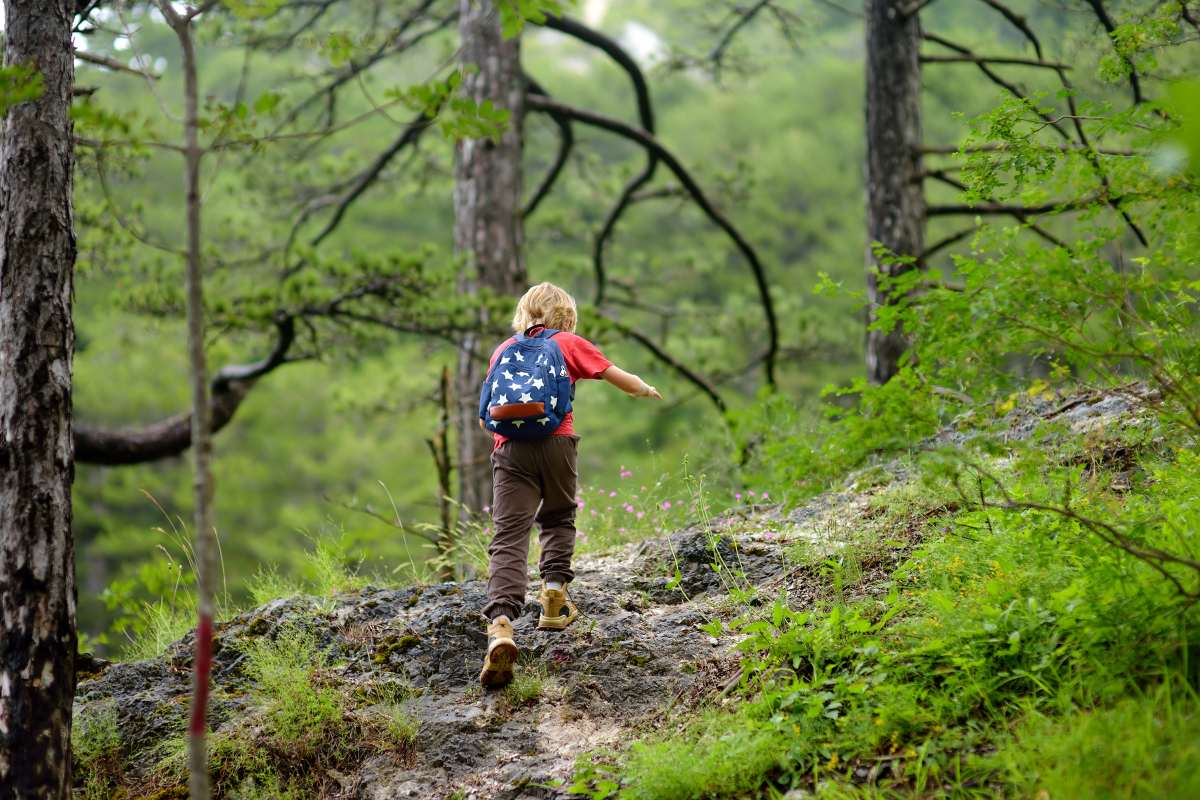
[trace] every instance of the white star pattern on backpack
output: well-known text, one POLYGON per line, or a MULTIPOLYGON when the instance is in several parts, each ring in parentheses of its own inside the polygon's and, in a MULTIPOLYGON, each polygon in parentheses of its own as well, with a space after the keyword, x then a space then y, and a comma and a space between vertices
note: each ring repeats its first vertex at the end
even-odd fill
POLYGON ((553 338, 557 331, 547 329, 534 335, 518 334, 499 348, 498 358, 489 370, 481 391, 479 415, 488 431, 521 440, 537 440, 551 435, 562 423, 572 404, 566 393, 574 394, 562 349, 553 338), (508 407, 508 414, 497 410, 502 406, 508 407))

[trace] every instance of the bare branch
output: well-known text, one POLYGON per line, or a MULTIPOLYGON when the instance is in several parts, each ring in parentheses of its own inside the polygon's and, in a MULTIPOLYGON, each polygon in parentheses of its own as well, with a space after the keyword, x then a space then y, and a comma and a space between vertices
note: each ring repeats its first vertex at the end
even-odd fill
MULTIPOLYGON (((634 89, 641 128, 652 135, 656 132, 655 120, 647 82, 640 68, 630 55, 619 43, 602 33, 569 18, 552 16, 547 19, 545 26, 570 36, 599 49, 610 57, 626 72, 634 89)), ((603 224, 593 243, 593 262, 596 284, 595 305, 604 303, 607 279, 604 261, 605 246, 612 235, 621 216, 630 205, 634 194, 653 179, 658 166, 658 155, 648 150, 646 162, 642 170, 627 183, 616 201, 607 214, 603 224)))
POLYGON ((954 56, 932 55, 921 55, 919 59, 921 63, 941 63, 952 64, 957 63, 1018 65, 1051 69, 1056 70, 1066 70, 1071 69, 1070 65, 1059 62, 1048 62, 1038 59, 1032 59, 1016 57, 962 55, 954 56))
POLYGON ((1048 115, 1040 111, 1025 93, 1020 88, 1004 79, 988 66, 988 63, 964 46, 955 43, 935 34, 926 32, 921 35, 928 41, 933 42, 956 52, 963 56, 969 57, 983 74, 1014 97, 1026 104, 1051 126, 1057 133, 1065 139, 1070 140, 1070 135, 1061 125, 1048 115))
MULTIPOLYGON (((192 412, 189 410, 136 430, 108 430, 76 422, 74 429, 75 457, 77 462, 107 465, 125 465, 149 462, 180 455, 190 448, 192 440, 191 422, 192 412)), ((257 380, 282 365, 294 361, 287 354, 295 339, 294 319, 288 315, 277 318, 278 339, 270 355, 260 361, 249 364, 228 366, 220 370, 212 380, 211 432, 216 433, 228 424, 257 380)))
POLYGON ((726 403, 714 386, 708 381, 686 365, 674 358, 649 337, 634 328, 619 321, 603 310, 598 310, 599 314, 625 336, 633 339, 643 346, 657 359, 668 366, 687 381, 697 388, 711 400, 720 413, 724 414, 727 409, 726 403))
POLYGON ((311 241, 311 246, 316 246, 335 230, 352 204, 377 180, 379 176, 396 155, 407 147, 416 143, 424 132, 433 122, 433 118, 423 113, 412 120, 404 129, 400 136, 371 163, 357 178, 338 204, 333 214, 324 227, 311 241))
POLYGON ((158 80, 161 76, 148 70, 139 69, 116 59, 86 50, 74 50, 74 58, 106 69, 111 71, 127 73, 149 80, 158 80))
MULTIPOLYGON (((555 114, 549 114, 559 130, 559 147, 554 161, 533 195, 527 203, 522 213, 523 218, 528 219, 552 189, 561 173, 570 155, 574 145, 574 131, 570 120, 555 114)), ((545 96, 549 96, 545 90, 530 77, 525 75, 530 91, 545 96)))
POLYGON ((715 78, 719 82, 725 53, 741 29, 750 23, 762 10, 770 5, 773 0, 760 0, 747 9, 735 8, 730 13, 738 19, 724 33, 710 52, 708 59, 713 63, 715 78))
POLYGON ((984 3, 997 11, 1007 19, 1012 25, 1020 30, 1031 43, 1038 58, 1043 59, 1043 51, 1039 40, 1023 16, 1019 15, 997 0, 980 0, 984 3))
POLYGON ((968 237, 978 229, 974 226, 972 226, 949 235, 926 247, 919 257, 919 261, 926 261, 936 253, 968 237))
MULTIPOLYGON (((1139 74, 1134 64, 1123 54, 1118 51, 1118 55, 1129 71, 1129 81, 1134 104, 1139 105, 1145 101, 1141 86, 1139 74)), ((1106 32, 1115 49, 1117 43, 1111 38, 1116 29, 1116 25, 1104 6, 1102 0, 1088 0, 1089 4, 1106 32)))
POLYGON ((560 113, 576 121, 606 130, 632 141, 653 152, 672 172, 695 202, 711 221, 727 234, 747 261, 756 282, 768 329, 768 344, 765 365, 768 384, 775 386, 774 366, 778 347, 778 324, 764 269, 755 250, 735 226, 714 206, 695 180, 673 153, 647 132, 630 126, 624 122, 593 112, 564 105, 540 96, 530 96, 528 100, 528 107, 533 110, 560 113))
MULTIPOLYGON (((1033 145, 1038 149, 1060 150, 1065 152, 1076 151, 1083 153, 1089 151, 1102 155, 1128 157, 1145 156, 1145 152, 1124 148, 1094 148, 1086 145, 1074 143, 1061 143, 1059 144, 1043 144, 1033 145)), ((967 154, 1002 151, 1011 149, 1004 144, 996 143, 970 146, 961 148, 951 145, 924 145, 917 149, 924 155, 955 155, 960 153, 967 154)))

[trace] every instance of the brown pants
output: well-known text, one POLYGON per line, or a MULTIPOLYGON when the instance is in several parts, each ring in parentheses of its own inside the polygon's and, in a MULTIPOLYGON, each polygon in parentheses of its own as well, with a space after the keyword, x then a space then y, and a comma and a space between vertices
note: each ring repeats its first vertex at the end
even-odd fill
POLYGON ((539 572, 543 580, 556 580, 565 584, 574 578, 571 564, 576 534, 577 436, 565 435, 534 441, 506 441, 492 453, 493 479, 493 519, 495 530, 489 548, 488 602, 483 613, 490 619, 504 614, 515 620, 523 610, 528 582, 527 565, 530 530, 535 519, 541 530, 539 572))

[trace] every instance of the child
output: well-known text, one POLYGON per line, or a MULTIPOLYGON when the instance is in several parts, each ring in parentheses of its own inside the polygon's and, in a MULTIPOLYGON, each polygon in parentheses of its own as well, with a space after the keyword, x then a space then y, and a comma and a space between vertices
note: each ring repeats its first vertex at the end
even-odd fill
MULTIPOLYGON (((575 537, 577 441, 573 426, 573 412, 568 412, 551 435, 531 440, 512 439, 494 433, 492 513, 495 531, 489 547, 488 601, 482 613, 491 621, 488 630, 489 642, 479 679, 484 687, 500 687, 511 681, 517 653, 511 621, 519 615, 526 599, 529 532, 535 519, 541 530, 541 555, 538 569, 544 585, 538 597, 541 608, 538 629, 563 630, 579 613, 567 594, 567 586, 574 576, 571 566, 575 537)), ((571 384, 583 379, 602 379, 634 397, 662 399, 658 391, 638 377, 613 365, 593 343, 573 333, 577 320, 576 302, 566 291, 548 282, 530 288, 517 304, 512 327, 519 334, 534 338, 545 329, 560 331, 550 336, 562 354, 571 384)), ((518 339, 514 336, 497 347, 491 358, 489 371, 504 350, 518 339)))

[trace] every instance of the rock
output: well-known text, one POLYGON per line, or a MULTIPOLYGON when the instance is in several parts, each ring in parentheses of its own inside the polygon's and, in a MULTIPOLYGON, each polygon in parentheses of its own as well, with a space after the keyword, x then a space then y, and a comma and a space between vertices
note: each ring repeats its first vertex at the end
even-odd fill
MULTIPOLYGON (((769 509, 764 517, 744 517, 733 536, 725 528, 697 526, 604 555, 579 558, 572 595, 583 614, 563 632, 536 631, 537 605, 530 603, 513 626, 522 657, 517 669, 526 689, 521 697, 481 692, 476 679, 487 638, 481 612, 487 587, 479 580, 395 589, 371 586, 321 601, 303 597, 281 599, 221 623, 216 628, 211 723, 218 733, 253 718, 258 702, 246 661, 246 644, 294 626, 307 631, 330 659, 320 679, 337 687, 356 705, 351 714, 365 720, 396 704, 417 724, 416 741, 399 753, 360 747, 362 758, 324 773, 336 796, 375 800, 398 798, 563 798, 579 754, 624 744, 632 735, 661 723, 666 708, 686 708, 737 680, 736 635, 710 636, 700 626, 736 613, 728 601, 729 587, 763 586, 767 603, 785 591, 793 605, 808 605, 825 592, 819 571, 794 569, 785 554, 797 539, 825 540, 834 528, 861 525, 871 512, 869 495, 859 491, 830 492, 789 513, 769 509)), ((193 636, 189 633, 157 659, 117 664, 82 659, 75 714, 114 713, 127 759, 127 784, 143 797, 179 787, 142 787, 167 742, 183 733, 188 711, 193 636)), ((1130 412, 1132 399, 1097 394, 1061 410, 1071 425, 1081 420, 1112 420, 1130 412)), ((898 467, 879 465, 884 476, 901 475, 898 467)), ((1021 418, 1054 413, 1061 403, 1021 418)), ((794 788, 786 798, 811 796, 794 788)))

